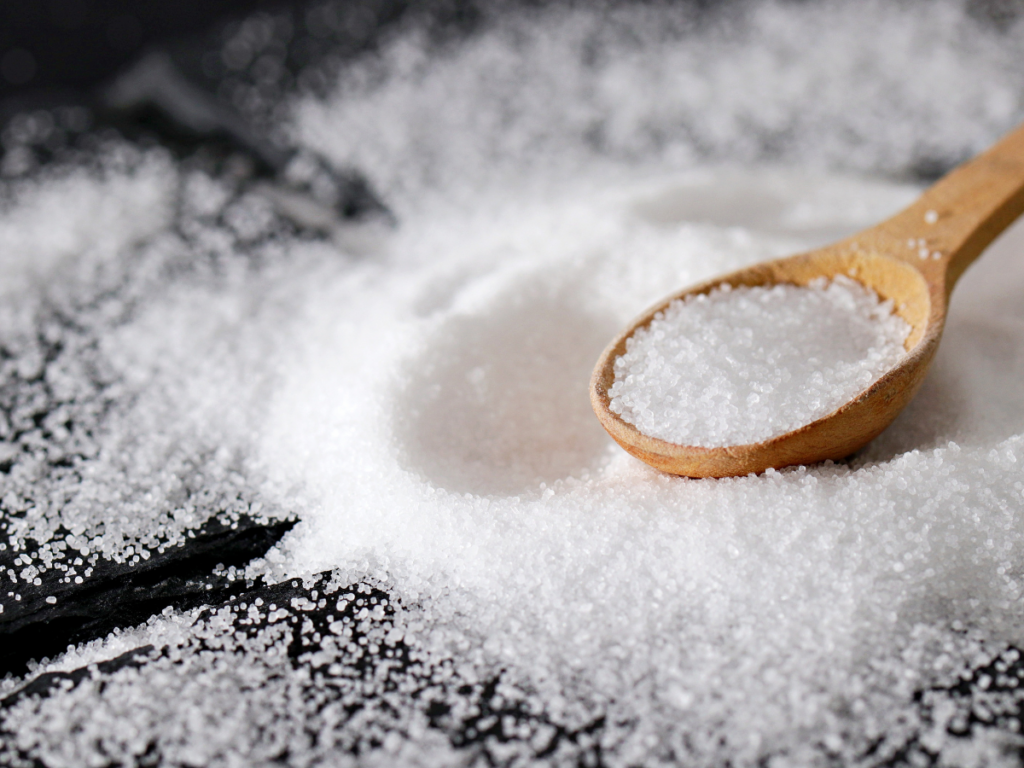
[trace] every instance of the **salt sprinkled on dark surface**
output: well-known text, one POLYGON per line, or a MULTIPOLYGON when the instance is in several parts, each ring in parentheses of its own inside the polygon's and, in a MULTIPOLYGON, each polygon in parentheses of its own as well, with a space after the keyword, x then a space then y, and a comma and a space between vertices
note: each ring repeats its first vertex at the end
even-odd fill
POLYGON ((916 186, 849 176, 851 172, 904 172, 970 155, 1021 119, 1022 23, 996 32, 953 3, 755 6, 745 18, 707 27, 669 8, 521 11, 441 47, 413 29, 341 70, 332 96, 296 98, 288 128, 297 142, 372 179, 400 222, 372 256, 294 231, 258 196, 159 152, 109 144, 94 165, 8 185, 0 215, 0 398, 1 622, 25 621, 24 599, 58 610, 96 587, 94 567, 141 574, 152 559, 190 550, 198 539, 278 526, 275 536, 194 574, 194 585, 144 618, 43 653, 0 681, 0 762, 15 765, 768 765, 1019 764, 1024 540, 1024 313, 1024 230, 1010 230, 958 288, 942 348, 920 395, 888 431, 851 460, 714 482, 659 475, 613 447, 588 408, 586 380, 603 345, 640 309, 675 288, 764 259, 809 248, 879 220, 915 198, 916 186))

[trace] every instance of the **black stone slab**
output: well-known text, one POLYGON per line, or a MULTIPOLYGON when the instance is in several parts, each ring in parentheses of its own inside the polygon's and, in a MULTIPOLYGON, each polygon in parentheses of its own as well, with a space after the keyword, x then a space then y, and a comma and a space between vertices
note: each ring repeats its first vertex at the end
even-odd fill
MULTIPOLYGON (((283 646, 292 668, 300 671, 309 682, 305 698, 321 709, 340 697, 336 681, 371 680, 377 690, 394 691, 416 664, 408 646, 400 640, 374 652, 367 650, 340 670, 320 656, 317 638, 331 636, 331 626, 342 619, 352 634, 349 640, 357 645, 366 639, 367 628, 392 620, 396 610, 394 597, 378 585, 358 583, 331 593, 329 601, 322 599, 333 574, 325 572, 304 582, 295 580, 273 585, 250 585, 220 604, 207 606, 195 619, 198 625, 226 609, 235 609, 232 625, 223 631, 253 636, 268 626, 267 620, 253 623, 242 607, 260 599, 263 605, 279 608, 273 622, 288 627, 278 644, 283 646), (365 607, 372 604, 388 606, 375 617, 358 619, 365 607), (346 608, 339 612, 334 604, 339 596, 349 596, 346 608)), ((484 765, 498 766, 509 764, 502 756, 502 745, 516 745, 522 750, 521 727, 545 729, 545 739, 534 739, 527 750, 539 761, 568 746, 576 753, 578 766, 603 766, 597 736, 606 724, 602 716, 582 728, 569 728, 551 721, 545 714, 534 712, 522 702, 511 702, 500 694, 501 677, 461 685, 456 681, 440 689, 424 674, 419 688, 410 690, 407 678, 401 684, 409 698, 423 697, 430 728, 443 736, 453 748, 484 765), (458 701, 458 707, 439 699, 439 691, 447 702, 458 701)), ((149 663, 168 660, 168 651, 147 644, 106 661, 65 672, 49 672, 30 679, 20 688, 0 701, 0 722, 5 711, 29 700, 64 695, 83 682, 108 678, 123 670, 144 668, 149 663)), ((379 733, 350 744, 346 751, 356 757, 383 747, 379 733)), ((367 708, 386 705, 370 694, 345 706, 345 719, 355 718, 367 708)), ((26 765, 47 765, 36 755, 25 751, 5 752, 0 746, 0 761, 13 760, 26 765)), ((133 766, 166 764, 158 744, 152 744, 133 766)), ((222 652, 198 640, 192 651, 210 655, 222 652)), ((289 764, 288 754, 281 754, 279 763, 289 764)))
MULTIPOLYGON (((265 554, 294 524, 294 520, 263 526, 245 518, 232 526, 214 518, 199 529, 188 544, 155 554, 141 564, 127 565, 101 560, 94 567, 92 575, 81 584, 63 583, 59 570, 43 573, 41 585, 19 583, 16 588, 21 597, 20 601, 5 600, 5 610, 0 616, 0 674, 22 674, 28 661, 63 652, 68 646, 103 637, 115 628, 133 626, 168 608, 183 610, 225 599, 229 595, 243 593, 246 584, 213 570, 219 565, 240 567, 265 554)), ((9 551, 0 552, 0 564, 7 566, 15 554, 9 551)))

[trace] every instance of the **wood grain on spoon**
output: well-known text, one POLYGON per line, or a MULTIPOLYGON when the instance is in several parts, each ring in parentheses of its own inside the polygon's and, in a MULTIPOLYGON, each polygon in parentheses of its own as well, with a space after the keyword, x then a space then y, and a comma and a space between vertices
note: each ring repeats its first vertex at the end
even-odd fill
POLYGON ((763 472, 767 469, 847 457, 881 433, 911 400, 922 383, 939 344, 951 292, 960 276, 988 245, 1024 211, 1024 125, 985 152, 957 168, 928 189, 913 205, 877 226, 823 248, 803 254, 761 263, 674 294, 646 311, 606 348, 595 367, 590 384, 591 403, 602 425, 625 450, 654 467, 670 473, 694 477, 721 477, 763 472), (673 300, 710 291, 718 285, 763 286, 784 283, 806 285, 818 277, 829 277, 848 275, 874 290, 882 300, 892 299, 896 311, 912 328, 905 344, 907 353, 900 363, 854 399, 825 416, 798 429, 759 443, 709 448, 679 445, 643 434, 610 410, 609 390, 614 381, 614 362, 626 349, 626 341, 638 328, 645 327, 673 300))

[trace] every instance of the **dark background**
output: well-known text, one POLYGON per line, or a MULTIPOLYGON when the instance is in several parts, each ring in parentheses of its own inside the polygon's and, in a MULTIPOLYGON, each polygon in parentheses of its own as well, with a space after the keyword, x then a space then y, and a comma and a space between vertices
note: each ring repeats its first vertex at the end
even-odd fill
MULTIPOLYGON (((0 0, 0 101, 33 100, 64 91, 81 91, 104 81, 150 46, 221 26, 235 18, 242 18, 262 9, 269 12, 313 6, 316 0, 0 0)), ((999 24, 1024 11, 1024 0, 965 0, 971 9, 999 24)), ((402 5, 407 7, 436 6, 438 2, 396 2, 383 1, 368 3, 372 6, 402 5)), ((714 0, 686 0, 691 4, 711 6, 718 5, 714 0)))
MULTIPOLYGON (((272 12, 314 6, 316 0, 0 0, 0 102, 8 108, 40 101, 55 102, 104 82, 138 55, 155 44, 199 34, 261 10, 272 12)), ((972 10, 1000 25, 1024 10, 1024 0, 965 0, 972 10)), ((438 2, 394 1, 369 2, 370 6, 438 6, 438 2)), ((714 0, 688 0, 691 4, 715 6, 714 0)))
MULTIPOLYGON (((429 31, 439 42, 467 33, 491 14, 511 7, 542 4, 542 0, 0 0, 0 132, 21 114, 83 106, 89 118, 76 131, 115 126, 129 137, 139 138, 133 128, 124 131, 126 114, 110 114, 109 86, 151 55, 171 58, 175 77, 180 77, 246 124, 245 131, 254 135, 272 133, 280 107, 290 93, 325 93, 343 62, 381 43, 395 27, 410 23, 429 31)), ((183 125, 180 113, 157 131, 157 140, 166 145, 183 125)), ((152 88, 166 95, 176 88, 164 81, 152 88)), ((136 127, 147 119, 136 112, 129 117, 136 127)), ((698 5, 712 0, 683 0, 698 5)), ((8 135, 3 148, 10 150, 8 135)), ((605 0, 612 4, 629 0, 605 0)))
POLYGON ((49 97, 55 100, 66 93, 88 89, 109 78, 119 69, 154 43, 180 36, 187 36, 259 10, 275 10, 302 5, 302 0, 0 0, 0 102, 32 101, 49 97))

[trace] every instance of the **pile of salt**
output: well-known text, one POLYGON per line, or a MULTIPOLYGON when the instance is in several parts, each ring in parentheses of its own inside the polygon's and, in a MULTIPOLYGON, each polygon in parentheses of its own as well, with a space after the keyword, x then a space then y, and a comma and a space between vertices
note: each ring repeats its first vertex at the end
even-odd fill
POLYGON ((677 444, 709 447, 754 443, 778 436, 823 417, 867 388, 899 361, 910 326, 892 312, 892 302, 881 302, 873 291, 841 275, 830 282, 821 278, 804 287, 782 284, 771 287, 732 288, 727 284, 710 292, 676 300, 627 340, 627 351, 615 360, 615 381, 609 392, 612 410, 645 434, 677 444))

